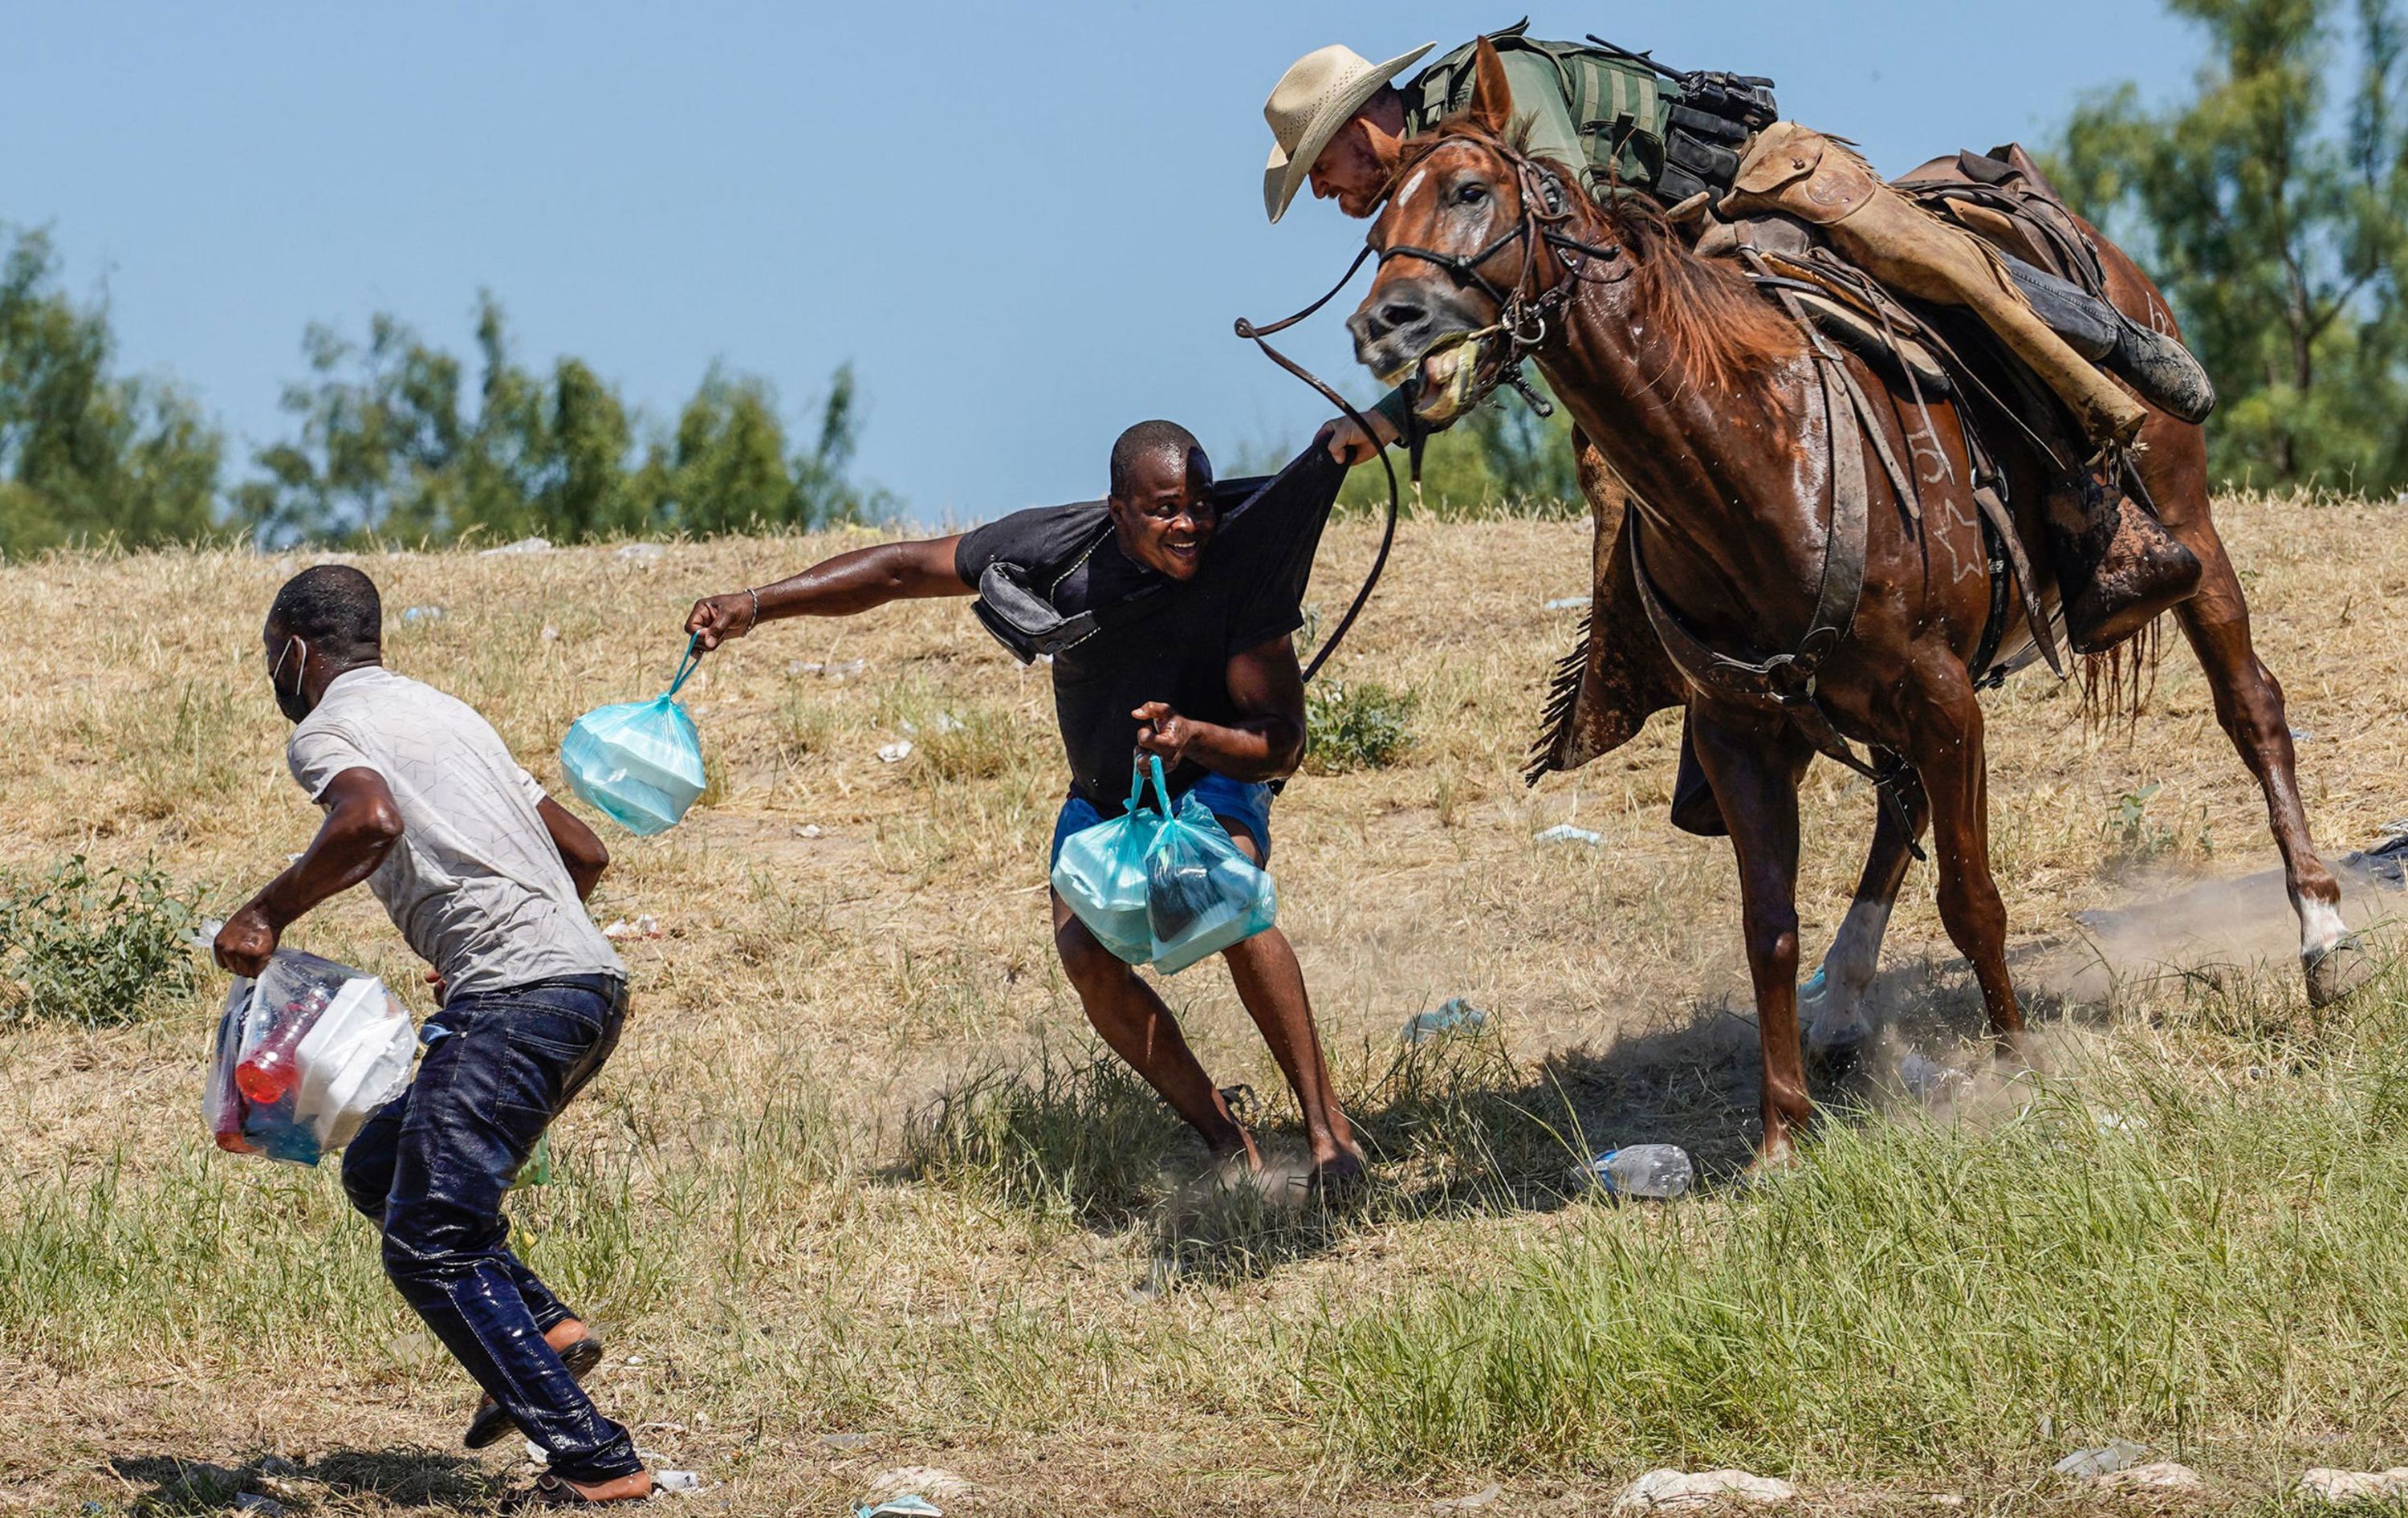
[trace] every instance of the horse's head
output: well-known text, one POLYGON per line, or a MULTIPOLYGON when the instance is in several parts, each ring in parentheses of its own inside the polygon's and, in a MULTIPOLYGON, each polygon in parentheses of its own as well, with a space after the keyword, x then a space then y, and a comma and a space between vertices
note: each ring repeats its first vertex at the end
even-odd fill
POLYGON ((1475 84, 1467 108, 1408 146, 1396 170, 1387 203, 1370 235, 1382 261, 1369 293, 1349 321, 1359 360, 1385 383, 1400 384, 1419 373, 1417 412, 1427 425, 1448 424, 1492 385, 1539 327, 1532 303, 1567 274, 1552 240, 1583 198, 1560 171, 1528 157, 1509 136, 1512 104, 1502 62, 1484 39, 1475 50, 1475 84))

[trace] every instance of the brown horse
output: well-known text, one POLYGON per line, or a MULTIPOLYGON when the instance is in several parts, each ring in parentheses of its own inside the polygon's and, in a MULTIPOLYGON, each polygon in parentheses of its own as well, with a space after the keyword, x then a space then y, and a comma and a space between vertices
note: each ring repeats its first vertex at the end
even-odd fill
MULTIPOLYGON (((1686 682, 1692 735, 1733 838, 1763 1055, 1761 1159, 1780 1160, 1811 1110, 1798 1024, 1798 784, 1813 755, 1849 738, 1898 754, 1855 903, 1827 961, 1826 1019, 1853 1017, 1912 851, 1930 823, 1943 923, 1978 978, 1992 1030, 2012 1046, 2024 1024, 2005 960, 2005 915, 1988 860, 1984 722, 1971 665, 1993 615, 1986 551, 1962 422, 1951 404, 1904 399, 1869 364, 1817 338, 1727 263, 1694 256, 1652 208, 1633 203, 1607 211, 1575 192, 1569 171, 1531 161, 1509 136, 1510 91, 1493 49, 1481 49, 1469 108, 1409 148, 1373 236, 1383 266, 1352 321, 1359 360, 1389 380, 1418 373, 1424 422, 1448 423, 1515 357, 1529 353, 1631 495, 1624 530, 1656 604, 1650 611, 1686 682), (1785 702, 1744 680, 1697 678, 1702 661, 1780 666, 1789 650, 1785 702), (1863 528, 1861 589, 1828 579, 1846 499, 1863 528), (1907 493, 1875 458, 1913 460, 1907 493)), ((2206 566, 2200 588, 2176 613, 2208 677, 2223 727, 2261 784, 2302 929, 2302 959, 2317 1000, 2340 995, 2370 969, 2342 927, 2337 883, 2315 852, 2300 806, 2281 690, 2253 652, 2242 589, 2210 519, 2202 433, 2156 412, 2142 434, 2141 473, 2166 525, 2206 566)), ((2060 472, 2030 445, 2000 449, 2021 537, 2036 544, 2060 472)), ((2162 297, 2122 252, 2095 232, 2115 305, 2143 322, 2169 322, 2162 297)), ((2010 596, 2007 651, 2032 641, 2033 630, 2010 596)))

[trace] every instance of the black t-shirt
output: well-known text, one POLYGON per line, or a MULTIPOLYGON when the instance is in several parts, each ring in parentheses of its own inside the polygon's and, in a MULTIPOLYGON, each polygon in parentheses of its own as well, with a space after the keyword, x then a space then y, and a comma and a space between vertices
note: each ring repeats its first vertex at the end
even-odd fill
MULTIPOLYGON (((1229 657, 1297 630, 1313 554, 1346 470, 1316 445, 1274 477, 1219 481, 1214 488, 1222 521, 1193 578, 1182 584, 1132 561, 1122 551, 1102 501, 1024 510, 970 531, 957 544, 956 571, 972 587, 996 561, 1019 567, 1022 580, 1066 616, 1116 606, 1137 592, 1149 592, 1143 600, 1114 615, 1126 618, 1060 652, 1051 665, 1058 721, 1075 789, 1109 819, 1123 810, 1130 786, 1138 724, 1130 713, 1147 701, 1163 700, 1182 715, 1220 724, 1239 719, 1226 679, 1229 657)), ((1167 777, 1175 795, 1201 779, 1205 770, 1189 762, 1167 777)))

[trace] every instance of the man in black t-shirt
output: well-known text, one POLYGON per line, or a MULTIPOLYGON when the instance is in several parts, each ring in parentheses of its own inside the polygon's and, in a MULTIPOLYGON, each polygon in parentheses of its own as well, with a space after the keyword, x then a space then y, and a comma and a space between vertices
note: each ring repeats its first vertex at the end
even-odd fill
MULTIPOLYGON (((1312 554, 1345 470, 1324 437, 1274 478, 1216 484, 1206 453, 1183 427, 1150 421, 1126 430, 1112 447, 1109 500, 1023 511, 958 536, 882 545, 838 555, 784 581, 698 600, 685 623, 707 650, 780 617, 851 614, 902 598, 976 594, 1018 599, 1050 623, 1039 645, 997 627, 1025 657, 1035 645, 1051 649, 1056 713, 1072 780, 1052 842, 1055 858, 1069 835, 1125 811, 1134 762, 1161 758, 1174 795, 1192 793, 1211 809, 1250 859, 1268 860, 1270 782, 1296 770, 1305 746, 1303 683, 1293 645, 1312 554)), ((1052 899, 1056 948, 1093 1025, 1215 1151, 1259 1168, 1262 1158, 1151 986, 1097 941, 1057 893, 1052 899)), ((1319 1184, 1351 1183, 1364 1167, 1348 1124, 1334 1099, 1300 968, 1288 940, 1275 926, 1224 952, 1240 995, 1297 1096, 1319 1184)), ((995 607, 982 602, 982 617, 996 626, 995 607)))

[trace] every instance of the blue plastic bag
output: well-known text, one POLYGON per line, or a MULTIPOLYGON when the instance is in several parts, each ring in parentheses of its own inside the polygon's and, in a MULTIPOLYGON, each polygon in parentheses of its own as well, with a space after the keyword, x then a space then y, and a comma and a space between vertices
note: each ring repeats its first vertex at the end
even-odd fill
POLYGON ((561 745, 560 764, 576 794, 638 836, 660 834, 680 821, 707 785, 696 727, 675 696, 699 661, 698 636, 690 645, 668 691, 652 700, 607 706, 587 713, 573 724, 561 745))
MULTIPOLYGON (((1067 838, 1052 873, 1053 885, 1098 941, 1125 963, 1144 964, 1153 958, 1153 942, 1147 910, 1147 853, 1156 830, 1163 824, 1167 812, 1142 809, 1140 802, 1148 778, 1146 768, 1138 766, 1125 814, 1084 829, 1067 838)), ((1159 793, 1165 791, 1159 758, 1152 759, 1152 778, 1159 793)))
POLYGON ((1155 831, 1146 857, 1148 918, 1154 969, 1167 976, 1273 926, 1276 916, 1276 890, 1270 876, 1244 856, 1206 805, 1191 793, 1155 831))

